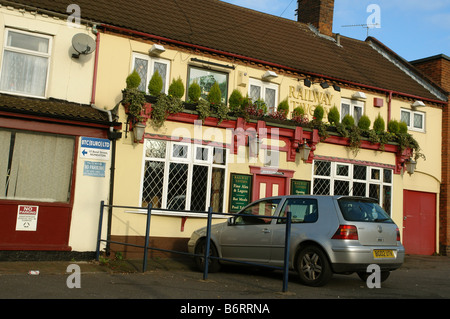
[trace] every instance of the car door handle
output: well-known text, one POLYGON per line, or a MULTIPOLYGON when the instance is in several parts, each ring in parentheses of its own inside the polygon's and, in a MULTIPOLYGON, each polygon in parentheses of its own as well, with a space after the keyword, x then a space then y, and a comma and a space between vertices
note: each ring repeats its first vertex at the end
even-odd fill
POLYGON ((270 230, 266 228, 265 228, 261 230, 263 231, 261 232, 266 233, 270 233, 270 230))

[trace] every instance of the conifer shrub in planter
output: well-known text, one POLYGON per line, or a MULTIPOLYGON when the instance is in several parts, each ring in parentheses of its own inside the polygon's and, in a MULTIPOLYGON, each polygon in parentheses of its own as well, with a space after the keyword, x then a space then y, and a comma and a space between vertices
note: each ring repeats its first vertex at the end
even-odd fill
POLYGON ((126 114, 130 115, 134 118, 139 119, 142 108, 146 102, 145 96, 144 92, 141 92, 138 88, 140 84, 141 79, 138 73, 134 70, 132 73, 127 76, 126 81, 126 88, 122 92, 122 100, 121 102, 125 109, 126 114))
POLYGON ((180 99, 182 98, 185 92, 185 88, 182 80, 179 76, 179 78, 175 80, 175 78, 172 82, 169 87, 168 92, 169 95, 174 97, 180 99))
POLYGON ((328 121, 331 125, 335 125, 335 126, 340 123, 340 114, 338 108, 335 106, 333 106, 330 110, 328 114, 328 121))
POLYGON ((370 129, 371 122, 368 116, 363 114, 358 122, 358 126, 361 130, 365 130, 366 131, 370 129))
POLYGON ((399 132, 399 122, 396 120, 390 120, 388 123, 387 127, 389 132, 393 134, 398 134, 399 132))
POLYGON ((149 94, 154 95, 152 96, 157 96, 161 93, 163 86, 163 82, 162 78, 157 70, 156 70, 152 76, 149 82, 148 86, 149 94))
POLYGON ((222 101, 222 96, 220 88, 218 83, 216 82, 215 81, 210 90, 210 91, 207 96, 207 100, 209 101, 211 105, 215 106, 220 104, 222 101))
POLYGON ((231 112, 235 114, 239 114, 241 112, 242 108, 243 100, 244 98, 242 94, 238 89, 234 89, 231 94, 228 101, 229 105, 230 111, 231 112))
POLYGON ((407 134, 408 130, 407 125, 405 122, 400 122, 399 125, 399 133, 402 134, 407 134))
POLYGON ((199 84, 195 81, 192 83, 191 83, 188 89, 188 94, 189 102, 192 103, 196 103, 199 101, 201 94, 201 88, 199 84))
POLYGON ((385 129, 385 122, 383 118, 382 118, 380 114, 379 113, 373 124, 373 130, 378 134, 384 133, 385 129))
POLYGON ((317 105, 314 110, 313 115, 314 120, 320 122, 322 122, 324 114, 324 110, 323 106, 319 105, 317 105))
POLYGON ((342 124, 347 128, 351 128, 355 126, 355 122, 353 116, 352 116, 349 114, 346 114, 342 120, 342 124))

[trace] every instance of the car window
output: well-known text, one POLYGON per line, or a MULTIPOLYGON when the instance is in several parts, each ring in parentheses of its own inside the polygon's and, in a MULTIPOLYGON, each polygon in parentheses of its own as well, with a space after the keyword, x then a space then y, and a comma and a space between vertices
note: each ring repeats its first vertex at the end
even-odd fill
MULTIPOLYGON (((312 223, 317 221, 318 217, 318 207, 316 199, 291 198, 292 199, 287 199, 280 213, 280 217, 286 217, 289 210, 291 213, 291 219, 292 223, 312 223)), ((286 219, 279 219, 276 223, 286 223, 286 219)))
POLYGON ((268 224, 272 222, 272 218, 265 218, 261 216, 272 216, 274 215, 281 200, 282 199, 271 199, 269 200, 265 200, 254 203, 247 207, 238 214, 241 215, 252 215, 258 217, 242 216, 237 216, 234 224, 268 224))
POLYGON ((344 218, 349 221, 379 222, 392 223, 393 222, 387 213, 375 202, 363 199, 355 199, 343 198, 338 200, 339 205, 344 218))

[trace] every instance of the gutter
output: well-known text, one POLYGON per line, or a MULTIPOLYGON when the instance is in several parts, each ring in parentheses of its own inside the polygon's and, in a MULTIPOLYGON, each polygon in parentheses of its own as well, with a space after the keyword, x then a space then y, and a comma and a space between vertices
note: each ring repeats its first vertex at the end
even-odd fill
POLYGON ((232 53, 199 45, 187 43, 182 41, 172 39, 143 32, 107 24, 101 24, 101 27, 108 30, 136 35, 156 40, 184 46, 196 49, 210 52, 239 59, 242 59, 257 63, 287 70, 333 81, 339 82, 359 87, 377 91, 392 95, 394 94, 409 98, 416 99, 442 105, 443 106, 447 105, 446 101, 437 100, 418 96, 416 95, 390 90, 372 86, 358 83, 329 76, 312 72, 306 72, 290 67, 271 62, 249 57, 243 55, 232 53))

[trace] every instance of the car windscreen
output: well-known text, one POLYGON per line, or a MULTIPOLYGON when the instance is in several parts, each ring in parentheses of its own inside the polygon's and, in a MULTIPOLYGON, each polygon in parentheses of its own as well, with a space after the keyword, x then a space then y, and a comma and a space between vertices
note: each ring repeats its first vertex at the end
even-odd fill
POLYGON ((338 200, 338 201, 342 214, 345 220, 350 221, 375 222, 394 223, 390 217, 377 203, 373 201, 368 199, 346 198, 342 198, 338 200))

